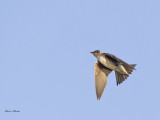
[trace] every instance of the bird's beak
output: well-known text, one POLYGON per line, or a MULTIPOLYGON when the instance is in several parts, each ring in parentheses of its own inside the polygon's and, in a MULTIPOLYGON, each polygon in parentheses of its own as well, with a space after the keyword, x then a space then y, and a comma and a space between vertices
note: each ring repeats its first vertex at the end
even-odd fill
POLYGON ((89 52, 93 54, 95 52, 89 52))

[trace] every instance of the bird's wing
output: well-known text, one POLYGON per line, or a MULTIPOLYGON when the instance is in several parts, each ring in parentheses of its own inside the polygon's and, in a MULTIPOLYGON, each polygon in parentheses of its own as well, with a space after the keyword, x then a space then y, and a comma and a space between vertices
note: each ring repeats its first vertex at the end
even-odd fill
POLYGON ((127 80, 127 78, 129 75, 119 73, 115 71, 116 78, 117 86, 122 83, 126 78, 127 80))
POLYGON ((94 65, 94 69, 95 81, 95 85, 96 91, 97 99, 101 99, 100 98, 105 88, 107 81, 108 76, 109 74, 112 70, 109 69, 105 67, 100 63, 96 61, 96 63, 94 65))
POLYGON ((132 74, 132 71, 136 68, 133 68, 137 65, 135 64, 130 64, 130 67, 124 66, 124 67, 126 70, 128 74, 128 75, 126 74, 122 74, 115 71, 116 78, 117 84, 118 87, 118 84, 122 83, 125 79, 127 79, 128 76, 129 78, 129 74, 132 74))
POLYGON ((113 55, 108 53, 103 53, 105 54, 105 58, 106 57, 114 63, 115 63, 115 65, 120 63, 124 66, 126 66, 130 67, 130 65, 124 61, 113 55))
MULTIPOLYGON (((128 74, 131 74, 132 72, 135 68, 133 68, 137 65, 135 64, 129 64, 122 60, 113 55, 108 53, 103 53, 105 54, 105 58, 106 57, 110 60, 116 65, 120 63, 125 69, 126 70, 128 74)), ((118 84, 122 83, 126 78, 127 80, 127 78, 129 75, 127 75, 119 73, 115 71, 116 78, 117 84, 118 87, 118 84)))

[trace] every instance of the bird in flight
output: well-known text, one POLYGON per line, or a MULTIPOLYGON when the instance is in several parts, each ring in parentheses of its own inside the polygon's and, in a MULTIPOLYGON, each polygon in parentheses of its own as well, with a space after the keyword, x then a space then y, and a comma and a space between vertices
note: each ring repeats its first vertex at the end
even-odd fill
POLYGON ((97 60, 94 65, 94 71, 95 81, 95 85, 97 98, 99 101, 104 90, 107 83, 107 79, 109 74, 110 74, 114 69, 116 78, 117 86, 123 82, 129 75, 130 74, 131 74, 134 69, 135 71, 135 68, 133 68, 137 65, 135 64, 129 64, 113 55, 108 53, 103 53, 103 52, 99 50, 95 50, 95 51, 89 53, 92 53, 97 59, 97 60))

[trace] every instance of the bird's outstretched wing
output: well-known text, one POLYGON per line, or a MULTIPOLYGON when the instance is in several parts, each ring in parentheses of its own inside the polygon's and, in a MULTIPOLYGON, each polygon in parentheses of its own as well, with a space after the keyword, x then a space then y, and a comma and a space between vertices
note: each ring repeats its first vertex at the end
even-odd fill
POLYGON ((94 65, 94 70, 95 80, 95 84, 97 99, 99 100, 105 88, 107 81, 108 76, 112 70, 109 69, 105 67, 100 63, 97 61, 96 62, 94 65))
POLYGON ((132 67, 124 67, 126 70, 128 74, 128 75, 126 74, 122 74, 115 71, 116 78, 117 84, 117 86, 122 83, 125 79, 127 79, 128 76, 129 78, 129 74, 132 74, 132 71, 136 68, 133 68, 137 65, 135 64, 131 64, 133 65, 129 65, 132 67))
POLYGON ((124 61, 113 55, 108 53, 103 53, 105 54, 105 58, 106 57, 114 63, 115 63, 115 65, 119 64, 120 63, 124 66, 131 67, 129 64, 124 61))
MULTIPOLYGON (((105 58, 106 57, 110 60, 116 65, 121 64, 120 66, 123 66, 127 72, 129 74, 133 73, 131 72, 136 68, 133 68, 137 65, 135 64, 129 64, 122 60, 113 55, 108 53, 103 53, 105 54, 105 58)), ((127 78, 129 75, 122 74, 115 71, 116 78, 117 84, 118 87, 118 84, 122 83, 126 78, 127 80, 127 78)))

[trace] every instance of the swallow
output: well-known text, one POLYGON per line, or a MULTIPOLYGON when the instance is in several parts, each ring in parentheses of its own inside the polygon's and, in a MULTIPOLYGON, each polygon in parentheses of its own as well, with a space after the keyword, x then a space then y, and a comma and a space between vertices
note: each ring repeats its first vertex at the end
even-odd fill
POLYGON ((102 94, 106 86, 107 82, 108 75, 109 75, 114 69, 116 78, 117 86, 123 82, 123 81, 129 77, 129 73, 130 75, 134 69, 135 71, 135 68, 136 64, 129 64, 115 56, 111 54, 107 53, 103 53, 103 52, 99 50, 95 50, 95 51, 89 53, 92 53, 97 59, 97 60, 94 65, 94 70, 95 84, 97 99, 100 100, 102 94))

